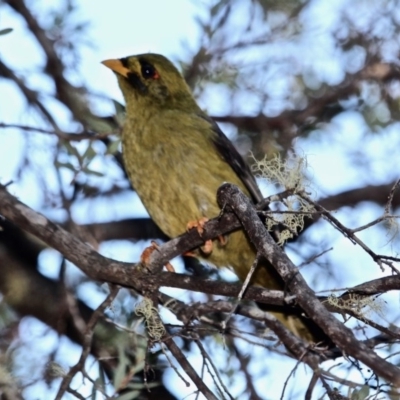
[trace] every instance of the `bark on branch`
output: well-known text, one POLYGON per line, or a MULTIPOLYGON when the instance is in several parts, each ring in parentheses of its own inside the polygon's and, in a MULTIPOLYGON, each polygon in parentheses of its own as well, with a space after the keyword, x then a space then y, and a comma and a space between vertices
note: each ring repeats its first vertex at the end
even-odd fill
POLYGON ((246 196, 233 184, 223 184, 218 191, 217 198, 220 206, 231 208, 241 222, 242 226, 257 249, 276 269, 285 282, 289 291, 296 296, 296 301, 305 311, 309 317, 313 319, 342 351, 346 354, 353 357, 367 365, 379 375, 396 385, 400 387, 400 369, 386 361, 356 339, 352 331, 346 327, 340 322, 321 304, 296 267, 288 257, 274 241, 259 218, 254 207, 246 196))

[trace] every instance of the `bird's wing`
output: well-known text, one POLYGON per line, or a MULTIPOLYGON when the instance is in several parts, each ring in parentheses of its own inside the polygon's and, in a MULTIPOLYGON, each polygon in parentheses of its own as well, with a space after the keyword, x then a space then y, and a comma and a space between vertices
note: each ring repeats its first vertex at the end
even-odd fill
POLYGON ((221 130, 215 121, 205 114, 199 116, 209 122, 214 133, 216 134, 213 138, 213 142, 218 152, 225 161, 233 170, 243 183, 250 194, 254 202, 256 203, 260 202, 263 198, 254 176, 249 167, 232 143, 221 130))

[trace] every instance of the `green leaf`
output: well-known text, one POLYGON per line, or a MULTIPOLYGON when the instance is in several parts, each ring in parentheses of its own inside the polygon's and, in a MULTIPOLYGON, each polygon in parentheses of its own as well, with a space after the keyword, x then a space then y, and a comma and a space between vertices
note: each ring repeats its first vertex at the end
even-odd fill
POLYGON ((146 384, 142 383, 129 383, 127 387, 127 388, 132 389, 138 390, 142 390, 146 388, 150 389, 153 388, 160 386, 160 383, 158 382, 151 382, 146 384))
POLYGON ((115 109, 115 115, 114 117, 118 125, 121 127, 123 126, 125 119, 126 111, 125 106, 120 103, 117 101, 113 100, 114 105, 115 109))
POLYGON ((139 391, 128 391, 130 392, 126 392, 120 396, 117 397, 116 400, 130 400, 137 399, 139 397, 140 393, 139 391))
POLYGON ((56 161, 55 164, 56 168, 65 168, 70 170, 74 172, 76 172, 76 169, 74 165, 68 162, 62 162, 56 161))
POLYGON ((103 177, 104 175, 103 173, 93 170, 87 167, 86 167, 82 169, 82 173, 83 172, 89 175, 93 175, 99 177, 103 177))
POLYGON ((82 160, 87 164, 89 164, 97 154, 95 150, 93 149, 92 144, 89 144, 89 145, 86 150, 82 156, 82 160))
POLYGON ((13 28, 7 28, 0 30, 0 35, 5 35, 13 31, 13 28))
POLYGON ((86 128, 90 129, 98 134, 109 134, 113 133, 116 128, 116 124, 114 122, 107 120, 107 118, 98 117, 93 115, 85 115, 85 122, 86 128))
POLYGON ((116 115, 124 114, 125 112, 125 106, 117 101, 115 100, 113 100, 113 102, 115 110, 116 115))
POLYGON ((119 389, 122 383, 126 376, 126 371, 129 365, 129 361, 125 353, 123 344, 118 344, 118 359, 119 361, 114 375, 113 384, 115 388, 119 389))
POLYGON ((369 387, 368 385, 364 385, 358 390, 354 390, 351 396, 351 400, 364 400, 368 397, 370 388, 369 387))
POLYGON ((73 155, 74 156, 79 160, 80 160, 80 156, 78 151, 75 146, 74 146, 70 143, 72 142, 66 141, 63 143, 66 150, 69 155, 73 155))
POLYGON ((120 143, 121 141, 117 139, 118 140, 111 141, 108 146, 107 149, 106 154, 115 155, 119 150, 120 143))

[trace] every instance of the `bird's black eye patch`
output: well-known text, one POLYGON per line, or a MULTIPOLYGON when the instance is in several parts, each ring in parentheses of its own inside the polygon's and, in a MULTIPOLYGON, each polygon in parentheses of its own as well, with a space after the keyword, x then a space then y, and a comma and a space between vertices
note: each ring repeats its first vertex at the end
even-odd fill
POLYGON ((155 67, 151 64, 143 59, 140 59, 139 62, 141 66, 141 73, 143 77, 143 78, 148 79, 152 78, 153 79, 158 79, 159 77, 158 73, 155 67))
POLYGON ((129 72, 126 77, 130 85, 136 90, 143 94, 146 94, 148 90, 147 86, 143 83, 137 73, 129 72))
POLYGON ((122 65, 126 68, 128 68, 128 57, 125 57, 120 59, 122 65))

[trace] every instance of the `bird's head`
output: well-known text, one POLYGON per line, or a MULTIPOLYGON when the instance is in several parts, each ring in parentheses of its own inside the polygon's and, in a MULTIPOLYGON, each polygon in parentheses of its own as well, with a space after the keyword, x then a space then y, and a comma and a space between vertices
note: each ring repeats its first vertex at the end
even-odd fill
POLYGON ((174 65, 164 56, 157 54, 148 53, 117 59, 111 59, 103 61, 102 63, 116 73, 120 87, 123 93, 128 109, 132 107, 137 111, 141 106, 146 107, 155 107, 167 109, 197 110, 198 106, 193 97, 190 89, 182 76, 174 65))

